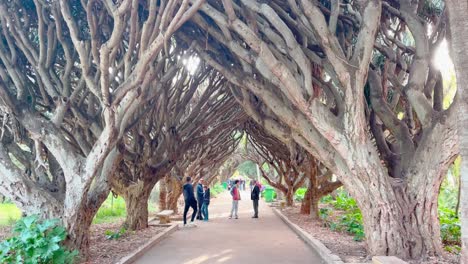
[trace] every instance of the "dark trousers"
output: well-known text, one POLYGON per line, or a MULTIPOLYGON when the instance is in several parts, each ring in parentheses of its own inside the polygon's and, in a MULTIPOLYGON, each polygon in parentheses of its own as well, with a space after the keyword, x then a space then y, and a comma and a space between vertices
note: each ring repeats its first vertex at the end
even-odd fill
POLYGON ((198 210, 197 219, 199 220, 203 220, 202 212, 201 208, 203 204, 203 199, 199 199, 198 202, 198 210))
POLYGON ((187 222, 186 219, 188 211, 190 207, 194 210, 193 211, 191 218, 191 222, 193 222, 197 213, 197 204, 196 200, 191 200, 193 201, 185 201, 184 213, 183 214, 184 226, 187 222))
POLYGON ((257 217, 258 217, 258 208, 259 200, 253 200, 254 216, 257 217))

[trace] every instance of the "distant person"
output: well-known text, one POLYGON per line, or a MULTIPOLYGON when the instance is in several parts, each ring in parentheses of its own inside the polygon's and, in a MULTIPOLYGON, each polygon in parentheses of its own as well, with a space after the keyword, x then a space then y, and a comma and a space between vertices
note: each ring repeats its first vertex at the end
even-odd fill
POLYGON ((197 219, 199 220, 203 220, 201 209, 202 205, 203 205, 204 195, 203 186, 204 180, 202 179, 200 179, 198 184, 197 187, 197 194, 198 208, 198 212, 197 219))
POLYGON ((190 207, 193 209, 193 213, 192 213, 190 226, 195 226, 193 222, 197 213, 197 202, 195 198, 194 193, 193 187, 191 181, 192 181, 191 177, 186 177, 186 182, 183 187, 183 193, 185 204, 183 218, 185 227, 187 225, 187 221, 186 219, 188 211, 190 207))
POLYGON ((238 219, 238 204, 239 200, 241 200, 239 188, 239 180, 235 180, 230 192, 233 200, 232 203, 231 213, 229 219, 231 219, 234 215, 235 219, 238 219))
POLYGON ((260 188, 259 184, 256 183, 256 180, 253 180, 253 188, 251 192, 251 199, 253 202, 254 216, 251 218, 258 218, 258 209, 260 192, 260 188))
POLYGON ((205 222, 209 220, 208 205, 209 207, 210 201, 210 188, 206 185, 204 185, 204 195, 203 204, 201 208, 202 214, 203 217, 205 222))

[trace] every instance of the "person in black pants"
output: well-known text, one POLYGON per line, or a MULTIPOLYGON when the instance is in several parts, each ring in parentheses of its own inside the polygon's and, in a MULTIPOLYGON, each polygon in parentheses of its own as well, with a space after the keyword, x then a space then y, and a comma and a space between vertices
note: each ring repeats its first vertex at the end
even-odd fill
POLYGON ((184 227, 187 223, 186 219, 188 211, 190 207, 194 210, 193 211, 191 218, 191 222, 193 222, 197 213, 197 202, 195 198, 194 193, 193 187, 191 181, 191 177, 186 177, 186 182, 183 187, 183 193, 185 202, 184 215, 183 213, 184 227))
POLYGON ((197 187, 197 192, 198 210, 197 219, 199 220, 203 220, 202 212, 201 208, 203 204, 204 200, 204 191, 203 186, 204 180, 202 179, 200 179, 198 184, 197 187))
POLYGON ((254 179, 253 181, 253 186, 254 186, 251 193, 251 200, 253 201, 254 215, 252 218, 258 218, 258 209, 259 199, 260 189, 258 185, 254 179))

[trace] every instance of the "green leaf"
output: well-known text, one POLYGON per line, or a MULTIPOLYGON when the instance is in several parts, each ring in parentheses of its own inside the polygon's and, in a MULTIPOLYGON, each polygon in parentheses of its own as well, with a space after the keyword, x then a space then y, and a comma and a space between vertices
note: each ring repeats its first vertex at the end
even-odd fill
POLYGON ((24 223, 25 228, 31 228, 34 223, 36 223, 36 222, 38 218, 36 215, 31 215, 33 216, 29 216, 22 219, 23 225, 24 223))

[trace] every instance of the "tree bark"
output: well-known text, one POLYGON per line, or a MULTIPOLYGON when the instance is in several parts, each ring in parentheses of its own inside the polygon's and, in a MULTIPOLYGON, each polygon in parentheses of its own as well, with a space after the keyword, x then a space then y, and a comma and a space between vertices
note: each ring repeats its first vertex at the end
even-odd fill
POLYGON ((290 207, 294 206, 294 198, 295 190, 291 188, 288 188, 288 189, 285 195, 286 195, 286 204, 289 208, 290 207))
POLYGON ((182 184, 176 179, 171 177, 171 178, 168 183, 168 186, 170 186, 170 189, 168 193, 167 205, 167 209, 172 210, 173 210, 176 215, 178 212, 178 200, 182 194, 182 184))
POLYGON ((309 215, 311 219, 319 219, 319 205, 320 197, 316 195, 312 195, 311 198, 310 206, 309 215))
POLYGON ((148 203, 149 197, 151 193, 153 185, 146 184, 142 180, 141 183, 131 187, 127 189, 123 197, 125 201, 127 213, 126 218, 124 225, 128 230, 140 230, 148 227, 148 203))
MULTIPOLYGON (((152 191, 154 187, 164 173, 166 171, 161 171, 162 174, 156 173, 146 166, 138 172, 137 181, 135 182, 129 182, 126 178, 118 177, 117 176, 112 178, 112 186, 113 190, 124 198, 127 212, 126 219, 123 226, 130 230, 140 230, 148 227, 148 202, 152 191)), ((161 188, 164 187, 164 181, 161 180, 160 191, 160 198, 162 198, 161 193, 164 193, 165 188, 161 188)), ((163 210, 161 206, 161 200, 165 204, 165 199, 160 199, 160 210, 163 210)))
POLYGON ((465 13, 468 12, 468 5, 467 1, 462 1, 448 0, 446 2, 449 13, 449 19, 451 35, 451 56, 453 60, 455 68, 457 83, 457 92, 459 95, 459 100, 460 108, 458 116, 458 127, 461 157, 460 174, 460 198, 461 202, 460 206, 461 218, 461 242, 462 242, 460 263, 464 264, 468 263, 468 174, 468 87, 468 57, 466 53, 466 48, 468 44, 468 34, 466 30, 468 27, 468 18, 465 13))
POLYGON ((311 213, 311 195, 312 193, 311 186, 309 185, 306 192, 304 196, 304 198, 301 204, 300 214, 305 214, 307 215, 311 213))
POLYGON ((410 205, 401 198, 394 203, 402 202, 404 208, 392 205, 388 206, 391 203, 378 199, 365 205, 366 209, 362 210, 363 219, 365 228, 365 233, 368 240, 378 242, 369 245, 369 252, 384 252, 388 255, 392 255, 401 256, 405 258, 412 258, 421 257, 423 252, 429 252, 435 255, 442 255, 440 232, 437 215, 437 199, 426 199, 425 204, 417 205, 414 209, 410 209, 410 205), (375 207, 375 204, 383 204, 380 206, 375 207), (370 207, 372 203, 373 207, 370 207))
POLYGON ((160 181, 159 190, 159 210, 166 210, 168 205, 168 204, 167 197, 168 199, 168 194, 166 186, 166 180, 164 179, 160 181))
POLYGON ((313 193, 313 191, 309 186, 304 197, 304 200, 302 201, 300 213, 302 214, 309 215, 311 219, 318 219, 319 217, 319 209, 318 204, 319 206, 320 196, 318 195, 313 193))
POLYGON ((68 233, 68 239, 65 243, 71 248, 79 250, 81 256, 87 260, 89 256, 89 240, 90 236, 89 231, 93 219, 98 209, 88 208, 84 208, 80 210, 77 217, 73 219, 68 218, 64 220, 64 223, 68 233))
MULTIPOLYGON (((355 186, 347 189, 356 200, 362 213, 366 238, 368 242, 369 252, 374 255, 394 255, 405 259, 420 258, 425 254, 432 255, 442 255, 443 251, 441 241, 437 209, 439 188, 446 170, 436 177, 427 170, 411 171, 422 179, 426 176, 426 179, 433 178, 433 185, 420 184, 414 185, 414 189, 407 187, 396 179, 392 180, 382 175, 376 167, 368 163, 369 167, 365 171, 374 178, 379 180, 365 186, 365 190, 361 191, 355 186)), ((432 167, 428 164, 421 162, 420 167, 432 167)), ((356 171, 361 175, 365 175, 364 171, 356 171)))

